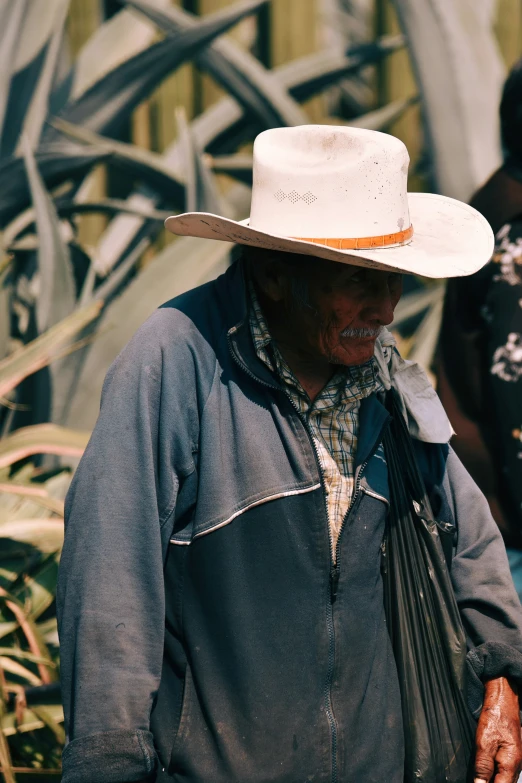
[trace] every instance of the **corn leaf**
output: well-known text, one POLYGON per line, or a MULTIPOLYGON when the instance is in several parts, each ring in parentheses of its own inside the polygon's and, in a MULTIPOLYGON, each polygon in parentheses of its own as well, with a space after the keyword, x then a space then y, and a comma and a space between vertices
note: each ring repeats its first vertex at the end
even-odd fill
POLYGON ((61 456, 78 457, 82 455, 89 438, 89 433, 65 428, 52 424, 40 424, 21 428, 5 437, 0 443, 0 467, 11 465, 22 459, 37 454, 51 454, 61 456))

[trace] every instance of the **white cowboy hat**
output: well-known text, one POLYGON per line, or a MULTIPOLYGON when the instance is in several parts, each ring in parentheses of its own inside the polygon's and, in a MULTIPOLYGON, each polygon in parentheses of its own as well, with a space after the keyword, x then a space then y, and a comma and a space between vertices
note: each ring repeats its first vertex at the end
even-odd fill
POLYGON ((223 240, 273 250, 308 255, 365 267, 397 270, 433 278, 458 277, 474 273, 487 263, 493 253, 494 237, 490 226, 481 214, 466 204, 442 195, 407 192, 408 154, 405 145, 395 137, 375 131, 337 126, 306 125, 268 130, 258 136, 254 145, 253 186, 250 219, 239 222, 208 213, 187 213, 167 218, 165 227, 174 234, 223 240))

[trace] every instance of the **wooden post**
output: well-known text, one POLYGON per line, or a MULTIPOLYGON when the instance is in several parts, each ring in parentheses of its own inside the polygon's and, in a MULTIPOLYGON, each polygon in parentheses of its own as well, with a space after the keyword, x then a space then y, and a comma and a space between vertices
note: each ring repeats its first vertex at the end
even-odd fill
MULTIPOLYGON (((311 53, 318 49, 320 42, 317 33, 320 24, 319 7, 319 0, 272 0, 269 9, 271 35, 270 52, 270 63, 272 67, 277 66, 311 53)), ((312 122, 321 122, 325 115, 325 106, 322 97, 316 97, 303 106, 312 122)))
MULTIPOLYGON (((76 57, 77 53, 91 36, 103 22, 102 5, 102 0, 71 0, 66 26, 66 30, 72 58, 76 57)), ((105 216, 100 214, 91 214, 76 218, 78 227, 78 242, 87 247, 95 245, 107 225, 107 220, 105 216)), ((89 199, 96 200, 102 199, 106 196, 107 174, 105 166, 99 165, 89 175, 89 199)))
POLYGON ((522 56, 522 4, 520 0, 497 0, 495 28, 500 48, 508 69, 522 56))
MULTIPOLYGON (((378 81, 379 102, 383 104, 397 100, 409 98, 417 93, 418 89, 407 48, 405 48, 390 55, 382 64, 378 81)), ((415 172, 423 152, 424 137, 420 105, 410 107, 401 118, 390 127, 389 132, 404 142, 410 154, 410 173, 408 186, 410 191, 423 191, 427 189, 428 184, 425 177, 421 173, 415 172)), ((376 20, 380 27, 377 31, 378 35, 387 34, 395 34, 401 31, 391 0, 378 0, 376 20)))

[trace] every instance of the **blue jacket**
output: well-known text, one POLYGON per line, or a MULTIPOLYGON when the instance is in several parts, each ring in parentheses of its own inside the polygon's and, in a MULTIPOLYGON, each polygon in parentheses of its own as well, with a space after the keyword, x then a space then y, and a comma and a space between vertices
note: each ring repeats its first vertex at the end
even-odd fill
MULTIPOLYGON (((335 601, 332 595, 331 545, 322 479, 310 434, 275 378, 255 355, 249 332, 242 268, 237 263, 223 276, 164 305, 140 329, 109 370, 104 388, 100 416, 67 498, 65 543, 60 570, 58 597, 63 692, 68 742, 63 755, 64 783, 124 783, 150 777, 187 783, 403 782, 403 730, 397 675, 385 623, 381 574, 381 546, 388 506, 387 472, 380 444, 389 416, 374 394, 361 407, 355 496, 339 538, 335 601)), ((504 674, 522 680, 522 611, 513 587, 502 542, 486 502, 450 448, 418 442, 419 459, 436 516, 458 528, 451 575, 469 641, 471 708, 480 711, 480 678, 504 674)))

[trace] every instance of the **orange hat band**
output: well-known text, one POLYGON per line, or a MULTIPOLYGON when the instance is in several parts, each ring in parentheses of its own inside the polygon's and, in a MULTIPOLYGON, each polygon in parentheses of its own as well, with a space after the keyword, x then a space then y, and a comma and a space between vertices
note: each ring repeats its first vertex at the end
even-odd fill
POLYGON ((412 225, 407 229, 396 233, 362 238, 314 238, 292 237, 292 239, 323 245, 330 248, 338 250, 357 250, 381 248, 404 244, 411 240, 413 236, 414 230, 412 225))

